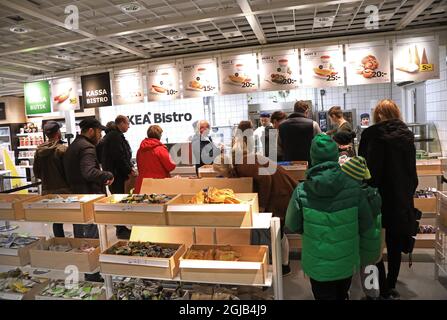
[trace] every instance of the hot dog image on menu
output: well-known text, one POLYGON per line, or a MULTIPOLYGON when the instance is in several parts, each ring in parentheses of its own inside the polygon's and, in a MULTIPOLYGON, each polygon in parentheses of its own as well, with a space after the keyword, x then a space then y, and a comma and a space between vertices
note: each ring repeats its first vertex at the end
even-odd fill
POLYGON ((178 72, 177 66, 174 63, 169 65, 150 66, 148 70, 148 90, 149 94, 148 97, 149 101, 153 101, 170 100, 176 99, 179 95, 178 72))
POLYGON ((79 101, 78 88, 76 80, 72 78, 64 78, 52 80, 51 87, 52 99, 53 107, 54 111, 71 110, 75 110, 79 109, 79 101))

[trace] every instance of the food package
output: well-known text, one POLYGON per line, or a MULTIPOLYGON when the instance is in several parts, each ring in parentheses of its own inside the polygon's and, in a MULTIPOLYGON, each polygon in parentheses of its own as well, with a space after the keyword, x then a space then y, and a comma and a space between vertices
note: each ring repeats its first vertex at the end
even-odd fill
POLYGON ((79 282, 76 286, 66 286, 66 285, 64 280, 52 280, 44 289, 39 295, 42 296, 52 298, 60 298, 78 300, 98 300, 104 295, 105 291, 102 283, 83 282, 79 282))
POLYGON ((212 187, 208 187, 210 188, 204 189, 195 195, 193 197, 190 201, 190 203, 195 204, 239 204, 243 202, 235 197, 234 191, 231 189, 220 189, 212 187))
POLYGON ((123 281, 113 283, 113 300, 181 300, 188 293, 180 286, 178 286, 174 289, 165 288, 161 283, 143 279, 132 279, 128 278, 123 281))
POLYGON ((238 261, 240 258, 240 254, 233 250, 231 246, 226 246, 226 247, 214 249, 204 250, 190 249, 185 256, 185 259, 198 260, 207 260, 230 261, 238 261))
POLYGON ((121 203, 126 203, 130 204, 135 203, 135 204, 139 203, 156 204, 163 204, 167 202, 173 198, 164 194, 157 194, 153 193, 148 195, 149 194, 134 194, 130 193, 129 195, 120 201, 118 202, 121 203))
POLYGON ((45 280, 40 279, 32 277, 27 273, 22 272, 18 267, 17 269, 11 270, 7 272, 0 273, 0 291, 8 293, 15 293, 24 294, 30 291, 36 284, 42 284, 45 280))

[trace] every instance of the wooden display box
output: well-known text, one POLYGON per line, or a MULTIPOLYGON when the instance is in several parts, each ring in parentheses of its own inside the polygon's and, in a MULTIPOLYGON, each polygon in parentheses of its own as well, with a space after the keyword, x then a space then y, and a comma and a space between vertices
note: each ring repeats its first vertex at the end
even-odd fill
POLYGON ((23 206, 23 202, 28 201, 39 196, 34 195, 24 194, 0 194, 0 220, 12 220, 16 221, 25 219, 25 215, 23 206))
POLYGON ((417 160, 416 163, 417 173, 419 176, 428 175, 442 175, 442 167, 441 160, 437 159, 432 159, 434 160, 417 160))
POLYGON ((25 220, 30 221, 50 222, 67 223, 88 223, 93 221, 94 217, 94 202, 104 197, 104 195, 86 195, 64 194, 62 195, 58 195, 64 198, 78 196, 76 197, 81 197, 81 201, 72 203, 42 203, 41 201, 45 199, 50 199, 56 197, 56 195, 48 195, 39 197, 23 203, 25 214, 25 220))
POLYGON ((258 200, 258 195, 255 193, 240 193, 234 195, 245 203, 238 204, 192 204, 188 203, 195 194, 182 194, 169 202, 167 208, 168 224, 174 226, 194 226, 217 227, 252 227, 252 215, 259 213, 258 200))
POLYGON ((416 238, 415 247, 414 245, 415 248, 426 249, 434 249, 435 245, 436 238, 436 234, 417 234, 416 238))
MULTIPOLYGON (((46 296, 42 295, 42 292, 48 287, 49 283, 47 283, 35 296, 35 300, 48 300, 67 301, 83 301, 82 299, 78 299, 59 297, 54 297, 46 296)), ((105 289, 103 286, 102 293, 98 299, 96 301, 103 300, 107 300, 106 295, 105 289)), ((92 282, 85 281, 81 283, 90 283, 92 282)), ((88 301, 94 301, 96 300, 85 300, 88 301)), ((96 283, 91 283, 94 284, 98 284, 96 283)))
POLYGON ((51 238, 35 247, 30 250, 31 259, 30 263, 32 267, 41 268, 46 268, 54 270, 64 270, 69 265, 74 265, 78 268, 80 272, 85 272, 87 273, 92 272, 99 267, 99 257, 100 251, 99 244, 99 240, 95 239, 62 238, 51 238), (70 244, 72 248, 77 248, 86 243, 96 248, 94 251, 87 253, 67 251, 69 252, 48 251, 50 245, 65 245, 70 244))
POLYGON ((40 237, 40 239, 24 247, 16 249, 0 248, 0 265, 11 266, 27 266, 30 262, 30 250, 34 248, 44 242, 44 237, 40 237))
POLYGON ((306 172, 308 168, 308 162, 306 161, 294 161, 289 165, 281 165, 282 168, 285 169, 289 176, 290 176, 296 181, 302 181, 306 180, 306 172))
POLYGON ((424 213, 436 213, 437 211, 437 199, 438 198, 435 197, 431 198, 414 198, 414 207, 418 209, 424 213))
MULTIPOLYGON (((99 260, 100 261, 101 273, 109 275, 119 275, 129 277, 142 277, 158 279, 173 279, 177 274, 179 270, 179 260, 186 250, 185 244, 156 243, 160 246, 172 248, 177 248, 177 250, 171 258, 159 258, 147 257, 129 256, 109 254, 107 253, 108 249, 101 254, 99 260)), ((127 241, 119 241, 114 246, 127 244, 127 241)))
POLYGON ((145 225, 154 226, 167 224, 166 209, 167 203, 163 204, 134 204, 110 203, 112 200, 119 201, 128 196, 129 195, 118 194, 105 198, 101 199, 94 204, 94 214, 95 222, 101 224, 107 224, 124 225, 128 224, 135 225, 145 225))
MULTIPOLYGON (((230 247, 241 255, 239 261, 193 260, 195 259, 185 259, 187 252, 180 260, 180 277, 182 281, 187 281, 204 282, 241 285, 264 285, 268 275, 268 246, 256 246, 243 245, 230 247)), ((226 247, 227 246, 193 245, 189 250, 206 250, 226 247)))
POLYGON ((198 177, 201 178, 213 178, 218 176, 218 172, 215 171, 213 167, 213 165, 204 165, 198 169, 198 177))

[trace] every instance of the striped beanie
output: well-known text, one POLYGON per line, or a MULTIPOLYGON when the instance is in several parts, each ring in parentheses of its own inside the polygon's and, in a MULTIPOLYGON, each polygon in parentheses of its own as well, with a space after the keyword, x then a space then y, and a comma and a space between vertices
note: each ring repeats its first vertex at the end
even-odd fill
POLYGON ((366 161, 363 157, 357 156, 351 158, 347 161, 341 166, 341 170, 351 177, 356 180, 367 180, 371 178, 371 176, 369 170, 367 166, 366 161))

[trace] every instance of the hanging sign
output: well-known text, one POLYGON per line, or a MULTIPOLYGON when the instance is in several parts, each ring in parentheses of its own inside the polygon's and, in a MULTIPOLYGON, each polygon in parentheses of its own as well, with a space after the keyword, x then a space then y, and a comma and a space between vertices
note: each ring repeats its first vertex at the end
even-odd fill
POLYGON ((384 42, 373 42, 367 43, 346 44, 346 59, 347 63, 346 67, 347 81, 347 85, 360 85, 367 84, 388 83, 391 81, 390 54, 389 44, 384 42))
POLYGON ((55 79, 51 81, 51 93, 53 105, 53 111, 57 111, 80 110, 80 104, 78 90, 78 86, 77 82, 75 78, 64 78, 60 79, 55 79))
POLYGON ((24 95, 26 115, 30 115, 46 113, 51 113, 50 87, 49 81, 36 81, 38 82, 26 83, 24 85, 24 95))
POLYGON ((440 74, 439 63, 439 45, 437 37, 420 37, 418 38, 410 38, 398 39, 394 44, 393 54, 394 68, 394 82, 413 81, 422 81, 432 79, 439 79, 440 74))
POLYGON ((299 63, 298 50, 292 50, 287 50, 275 52, 264 52, 260 54, 260 86, 261 90, 289 90, 298 87, 299 83, 299 63))
POLYGON ((182 68, 183 94, 183 98, 191 98, 215 95, 218 91, 218 83, 216 61, 213 59, 206 59, 208 60, 190 61, 184 61, 182 68))
POLYGON ((179 91, 179 73, 176 64, 168 64, 164 65, 150 65, 148 68, 147 78, 148 88, 148 101, 160 101, 173 100, 179 98, 180 94, 179 91))
POLYGON ((334 46, 315 48, 306 48, 301 50, 302 76, 303 86, 315 88, 327 87, 344 86, 343 48, 340 44, 339 46, 334 46))
POLYGON ((84 108, 91 108, 98 107, 111 106, 112 102, 111 89, 109 72, 104 72, 106 73, 101 73, 81 76, 82 91, 83 104, 84 108))
POLYGON ((247 93, 256 91, 259 87, 258 79, 257 56, 256 54, 242 54, 244 55, 239 55, 221 58, 219 67, 220 75, 220 91, 222 94, 247 93))
POLYGON ((114 73, 113 88, 113 97, 115 105, 120 105, 138 103, 143 103, 144 99, 143 84, 141 72, 137 69, 128 69, 126 70, 122 70, 114 73))

